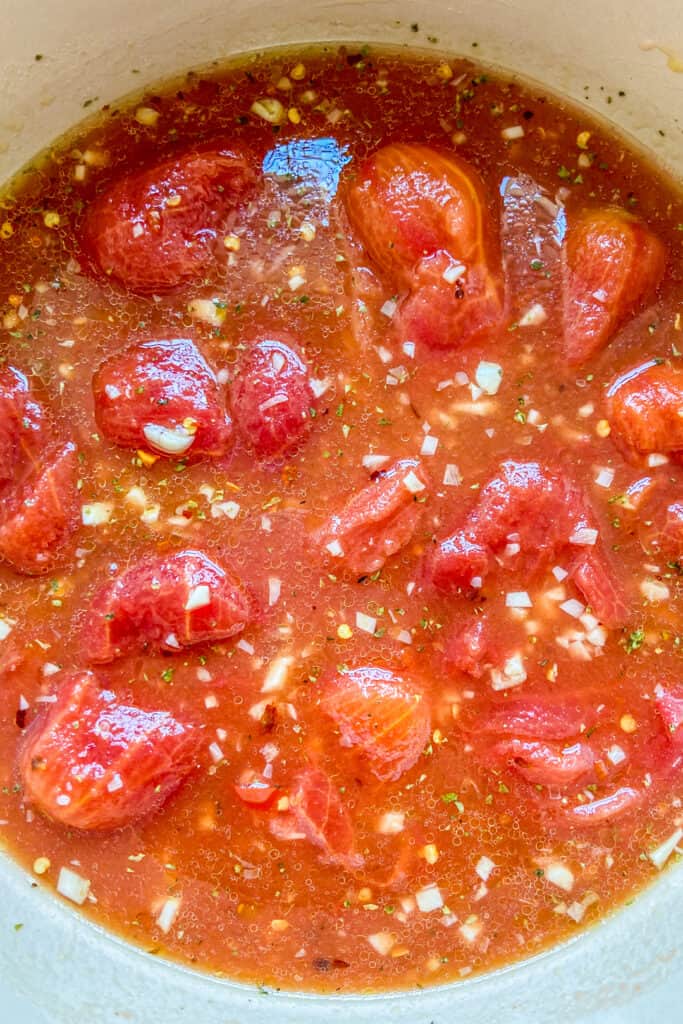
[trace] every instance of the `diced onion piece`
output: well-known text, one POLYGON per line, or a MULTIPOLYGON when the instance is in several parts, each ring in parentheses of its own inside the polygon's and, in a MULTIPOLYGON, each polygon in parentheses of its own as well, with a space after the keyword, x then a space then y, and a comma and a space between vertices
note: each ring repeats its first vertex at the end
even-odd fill
POLYGON ((494 395, 498 392, 502 379, 503 371, 501 365, 493 362, 481 361, 478 365, 475 374, 475 379, 476 383, 482 391, 489 395, 494 395))
POLYGON ((585 607, 581 602, 576 599, 572 598, 559 605, 560 609, 573 618, 579 619, 585 611, 585 607))
POLYGON ((659 453, 652 453, 647 456, 647 466, 653 468, 668 464, 669 458, 667 455, 659 453))
POLYGON ((518 124, 516 125, 506 127, 501 130, 501 136, 504 140, 509 141, 517 140, 523 137, 525 133, 523 126, 518 124))
POLYGON ((514 608, 532 608, 532 602, 528 593, 524 591, 525 592, 510 592, 506 593, 506 598, 505 602, 507 607, 514 608))
POLYGON ((424 490, 425 486, 420 480, 412 469, 406 474, 403 480, 404 486, 413 494, 417 494, 424 490))
POLYGON ((394 316, 397 308, 397 301, 393 300, 387 300, 380 308, 380 312, 385 316, 390 319, 394 316))
POLYGON ((568 572, 563 568, 559 566, 554 566, 551 571, 554 577, 560 582, 567 578, 568 572))
POLYGON ((449 486, 459 486, 462 481, 462 477, 458 467, 456 464, 447 464, 445 468, 443 480, 444 485, 449 486))
POLYGON ((261 693, 269 693, 281 690, 284 686, 289 670, 295 658, 288 655, 275 658, 270 664, 264 682, 261 688, 261 693))
POLYGON ((302 287, 306 282, 306 277, 301 274, 295 274, 290 277, 288 281, 288 285, 291 291, 295 291, 302 287))
POLYGON ((449 284, 455 284, 459 279, 463 277, 466 272, 466 268, 463 264, 451 263, 442 274, 442 278, 449 284))
POLYGON ((166 934, 170 931, 176 919, 181 903, 181 897, 169 897, 164 903, 156 919, 157 926, 166 934))
POLYGON ((208 585, 203 584, 193 587, 189 593, 184 608, 187 613, 207 606, 211 603, 211 592, 208 585))
POLYGON ((410 358, 414 358, 415 354, 415 343, 411 341, 405 341, 402 346, 403 352, 410 358))
POLYGON ((598 538, 598 530, 590 527, 580 527, 570 536, 569 543, 579 546, 594 546, 598 538))
POLYGON ((214 740, 209 746, 209 753, 214 764, 218 764, 224 760, 224 754, 220 746, 214 740))
POLYGON ((477 939, 483 929, 483 925, 480 919, 476 915, 472 915, 457 929, 466 942, 473 943, 477 939))
POLYGON ((607 751, 606 755, 608 760, 615 766, 623 762, 627 756, 624 750, 618 744, 613 744, 607 751))
POLYGON ((436 452, 439 443, 438 438, 428 433, 424 438, 421 448, 421 455, 426 456, 433 456, 436 452))
POLYGON ((658 603, 666 601, 670 598, 670 591, 667 585, 659 581, 647 579, 641 582, 640 587, 641 592, 648 602, 653 603, 658 603))
POLYGON ((249 655, 253 655, 255 650, 252 644, 242 638, 237 642, 236 647, 243 651, 249 655))
POLYGON ((368 942, 377 953, 384 956, 388 955, 394 946, 396 941, 394 936, 388 932, 378 932, 368 936, 368 942))
POLYGON ((356 612, 356 625, 358 629, 367 633, 374 635, 377 625, 377 619, 374 617, 361 612, 356 612))
POLYGON ((197 298, 191 301, 188 305, 188 311, 191 317, 202 322, 214 327, 220 327, 224 322, 226 315, 226 310, 225 305, 221 300, 197 298))
POLYGON ((371 472, 374 472, 380 469, 390 461, 391 456, 378 454, 369 454, 362 457, 362 464, 364 468, 371 472))
POLYGON ((409 630, 403 629, 398 633, 397 637, 398 641, 406 645, 412 645, 412 636, 409 630))
POLYGON ((326 378, 321 380, 310 377, 309 382, 311 390, 316 398, 320 398, 328 390, 332 383, 330 379, 326 378))
POLYGON ((582 903, 574 901, 567 907, 566 912, 567 916, 568 916, 577 923, 580 923, 585 913, 585 909, 586 909, 582 903))
POLYGON ((334 557, 342 557, 344 553, 342 547, 340 543, 336 538, 326 545, 326 550, 334 557))
POLYGON ((615 472, 612 468, 603 467, 598 472, 595 478, 595 483, 599 486, 605 488, 609 488, 612 484, 615 476, 615 472))
POLYGON ((657 869, 661 870, 669 858, 683 838, 683 829, 678 828, 659 846, 648 853, 649 859, 657 869))
POLYGON ((155 127, 160 117, 160 112, 153 108, 146 106, 139 106, 135 112, 135 120, 140 124, 147 127, 155 127))
POLYGON ((0 641, 5 639, 11 634, 14 623, 13 621, 4 618, 0 618, 0 641))
POLYGON ((405 824, 405 813, 397 811, 390 811, 383 814, 380 818, 377 825, 377 832, 387 835, 393 835, 398 834, 403 831, 405 824))
POLYGON ((415 895, 416 902, 419 910, 424 913, 428 913, 439 909, 444 906, 444 901, 441 892, 436 884, 431 884, 419 890, 415 895))
POLYGON ((181 455, 187 451, 193 443, 196 435, 189 432, 184 426, 179 425, 174 428, 170 428, 157 424, 146 424, 143 428, 143 434, 150 447, 169 455, 181 455))
POLYGON ((484 855, 478 861, 475 867, 476 874, 485 882, 488 880, 492 872, 496 866, 494 862, 489 857, 484 855))
POLYGON ((81 506, 81 516, 83 525, 88 526, 96 526, 103 525, 109 522, 114 510, 113 504, 109 502, 95 502, 81 506))
POLYGON ((543 305, 539 303, 533 304, 519 320, 519 327, 539 326, 547 320, 547 314, 543 305))
POLYGON ((271 124, 282 124, 286 118, 286 112, 282 103, 277 99, 270 97, 266 97, 253 102, 250 109, 252 113, 271 124))
POLYGON ((82 905, 88 897, 91 885, 90 881, 84 878, 69 868, 63 867, 60 871, 57 884, 57 892, 61 895, 78 905, 82 905))
POLYGON ((156 503, 146 507, 142 512, 140 516, 141 521, 146 524, 152 524, 158 522, 160 516, 161 510, 160 504, 156 503))
POLYGON ((545 864, 543 867, 545 879, 557 887, 567 892, 571 892, 573 888, 575 879, 573 873, 569 867, 559 861, 545 864))
POLYGON ((274 577, 269 577, 268 583, 269 591, 269 606, 272 606, 276 604, 280 597, 281 589, 281 579, 274 577))
POLYGON ((527 675, 522 657, 517 653, 507 659, 502 670, 495 668, 491 669, 491 685, 494 690, 503 690, 521 685, 526 679, 527 675))

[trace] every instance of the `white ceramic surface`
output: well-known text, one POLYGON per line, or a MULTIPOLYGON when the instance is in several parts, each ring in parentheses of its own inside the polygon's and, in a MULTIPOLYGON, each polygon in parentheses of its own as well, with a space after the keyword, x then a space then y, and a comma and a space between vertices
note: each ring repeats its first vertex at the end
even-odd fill
MULTIPOLYGON (((285 42, 352 39, 433 47, 427 37, 438 37, 438 48, 474 56, 546 82, 615 121, 647 147, 680 179, 683 166, 683 75, 671 69, 661 51, 640 46, 650 40, 683 57, 682 0, 650 0, 630 5, 622 0, 579 0, 555 5, 548 0, 423 0, 419 5, 403 0, 230 0, 31 0, 3 0, 0 57, 0 181, 82 117, 85 99, 104 103, 183 69, 240 52, 285 42)), ((471 1024, 630 1024, 683 1019, 683 939, 683 871, 670 872, 632 905, 579 939, 530 962, 481 979, 418 993, 383 997, 334 999, 266 993, 197 975, 134 950, 83 921, 0 854, 0 1020, 5 1024, 185 1024, 190 1018, 204 1024, 321 1024, 328 1021, 439 1024, 461 1019, 471 1024)))

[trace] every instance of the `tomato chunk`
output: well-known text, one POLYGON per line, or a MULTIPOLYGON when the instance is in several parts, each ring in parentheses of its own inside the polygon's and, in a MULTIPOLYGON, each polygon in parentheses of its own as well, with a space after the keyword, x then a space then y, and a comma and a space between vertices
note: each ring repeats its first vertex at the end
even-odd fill
POLYGON ((520 463, 509 460, 501 465, 499 475, 495 477, 481 490, 479 499, 461 527, 439 543, 428 561, 428 572, 436 588, 447 593, 471 587, 476 579, 483 581, 497 557, 508 568, 523 568, 531 574, 549 561, 561 546, 567 544, 574 527, 581 522, 584 512, 583 496, 577 486, 563 474, 534 462, 520 463), (513 553, 505 554, 509 543, 513 543, 513 553))
POLYGON ((122 177, 86 209, 83 231, 83 246, 101 272, 113 278, 126 289, 141 294, 164 293, 198 276, 212 258, 217 232, 226 228, 230 213, 248 198, 254 188, 255 174, 243 154, 225 148, 184 154, 122 177))
POLYGON ((629 620, 630 606, 625 593, 603 551, 597 547, 587 548, 576 557, 570 569, 570 577, 583 595, 593 614, 608 628, 620 628, 629 620))
POLYGON ((374 263, 397 288, 408 291, 399 314, 403 334, 436 347, 460 346, 491 333, 500 323, 502 309, 497 255, 484 187, 475 170, 457 158, 418 144, 387 144, 361 164, 343 199, 350 223, 374 263))
POLYGON ((576 805, 564 812, 565 819, 575 825, 584 826, 599 826, 614 819, 635 808, 642 802, 645 794, 629 786, 622 786, 605 796, 586 803, 576 805))
POLYGON ((578 742, 566 747, 542 741, 512 737, 497 744, 492 750, 494 757, 510 764, 529 782, 535 785, 554 786, 565 786, 575 783, 590 772, 594 765, 595 758, 591 749, 586 743, 578 742))
POLYGON ((400 304, 398 320, 401 335, 421 345, 445 349, 460 347, 489 337, 498 326, 502 313, 498 279, 493 277, 482 264, 463 269, 447 252, 438 252, 420 261, 415 268, 415 286, 400 304))
POLYGON ((230 441, 231 425, 222 391, 213 372, 191 340, 183 339, 149 341, 132 346, 106 360, 92 379, 97 423, 104 436, 114 444, 127 448, 148 448, 156 454, 170 458, 217 456, 225 452, 230 441))
POLYGON ((607 392, 607 413, 613 436, 620 446, 637 454, 683 452, 683 419, 678 412, 683 406, 683 371, 668 363, 651 360, 620 375, 610 386, 607 392))
POLYGON ((658 686, 655 704, 658 713, 664 725, 668 740, 677 748, 683 748, 683 687, 678 686, 667 690, 658 686))
POLYGON ((593 710, 580 701, 573 702, 548 698, 508 700, 502 705, 492 708, 486 715, 477 717, 472 730, 479 734, 501 734, 547 740, 562 740, 574 737, 594 724, 596 716, 593 710))
POLYGON ((0 484, 18 481, 25 472, 35 466, 47 441, 47 428, 42 406, 32 398, 27 380, 23 373, 11 366, 0 367, 0 484))
POLYGON ((643 500, 647 502, 643 514, 639 517, 638 532, 642 547, 649 554, 659 555, 672 562, 680 562, 683 557, 683 488, 678 484, 664 484, 659 480, 655 486, 651 478, 645 478, 653 485, 643 500))
POLYGON ((338 790, 322 770, 315 768, 308 768, 301 772, 295 779, 290 790, 290 809, 296 827, 305 838, 321 850, 320 858, 322 862, 351 871, 363 866, 363 857, 354 851, 354 832, 352 822, 338 790))
POLYGON ((166 556, 150 556, 133 565, 97 592, 87 613, 83 633, 85 654, 90 662, 106 663, 132 651, 144 648, 175 652, 192 645, 226 639, 242 631, 253 615, 253 601, 239 580, 200 551, 185 550, 166 556))
POLYGON ((381 569, 387 560, 407 545, 413 536, 420 520, 424 499, 429 492, 430 485, 427 475, 418 459, 401 460, 385 471, 378 474, 373 482, 351 497, 342 510, 332 516, 316 534, 317 546, 335 559, 340 559, 355 574, 369 574, 381 569))
POLYGON ((325 685, 321 706, 339 728, 342 746, 353 748, 360 752, 374 775, 382 781, 396 780, 406 771, 415 765, 429 738, 431 717, 429 701, 422 689, 413 682, 387 669, 369 666, 334 675, 325 685))
POLYGON ((96 677, 88 672, 77 672, 64 682, 57 695, 57 701, 28 728, 19 756, 19 768, 26 799, 52 820, 66 827, 89 831, 121 828, 157 810, 177 789, 194 767, 201 733, 191 723, 183 723, 164 710, 147 711, 119 701, 113 692, 101 688, 96 677))
POLYGON ((312 425, 311 410, 315 405, 308 368, 299 354, 286 341, 279 339, 265 339, 254 344, 242 364, 231 390, 231 406, 237 429, 259 458, 271 457, 290 449, 301 441, 312 425))
POLYGON ((480 678, 494 659, 491 625, 486 615, 480 615, 463 624, 458 622, 450 629, 445 646, 445 659, 449 665, 474 678, 480 678))
POLYGON ((19 572, 28 575, 39 575, 50 571, 63 559, 66 545, 77 525, 77 492, 76 488, 78 465, 76 447, 68 443, 55 453, 51 454, 15 492, 5 497, 0 515, 0 556, 19 572))
POLYGON ((644 224, 623 210, 611 207, 584 212, 569 221, 563 252, 564 320, 564 344, 568 361, 573 364, 581 363, 602 349, 626 321, 651 299, 664 271, 666 257, 663 245, 644 224))

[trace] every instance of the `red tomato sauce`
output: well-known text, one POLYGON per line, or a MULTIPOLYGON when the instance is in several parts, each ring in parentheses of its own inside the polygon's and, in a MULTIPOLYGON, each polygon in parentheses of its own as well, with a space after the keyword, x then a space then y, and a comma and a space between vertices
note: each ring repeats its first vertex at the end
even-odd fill
POLYGON ((110 109, 42 157, 9 187, 2 201, 0 436, 0 829, 3 845, 44 885, 142 948, 229 977, 276 987, 334 992, 375 991, 452 981, 524 958, 573 935, 629 899, 674 858, 683 839, 681 633, 683 617, 683 373, 683 202, 679 191, 612 132, 541 89, 499 77, 467 61, 330 48, 246 61, 110 109))

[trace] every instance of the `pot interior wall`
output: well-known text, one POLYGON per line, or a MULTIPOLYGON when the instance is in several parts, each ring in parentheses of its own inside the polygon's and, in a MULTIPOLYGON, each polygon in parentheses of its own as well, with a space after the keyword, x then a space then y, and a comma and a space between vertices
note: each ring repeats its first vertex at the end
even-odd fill
MULTIPOLYGON (((637 13, 618 0, 583 0, 549 6, 546 0, 480 0, 476 3, 427 0, 419 5, 402 0, 306 0, 246 0, 148 1, 104 0, 4 0, 4 46, 0 59, 3 87, 0 97, 0 181, 6 178, 92 109, 182 70, 242 52, 290 42, 332 40, 364 40, 446 50, 494 63, 551 85, 610 119, 648 148, 675 174, 683 165, 683 73, 683 64, 644 44, 652 42, 683 57, 683 25, 679 0, 649 0, 637 13)), ((0 974, 41 1003, 60 1021, 178 1024, 192 1014, 207 1024, 258 1024, 275 1019, 280 1024, 301 1024, 331 1020, 404 1022, 467 1019, 468 1024, 577 1021, 583 1013, 628 1001, 637 990, 680 972, 683 956, 678 939, 683 930, 683 872, 671 873, 629 908, 575 942, 522 966, 452 988, 399 996, 341 1000, 260 994, 157 961, 104 934, 40 891, 10 861, 0 861, 4 924, 0 934, 0 974)))

